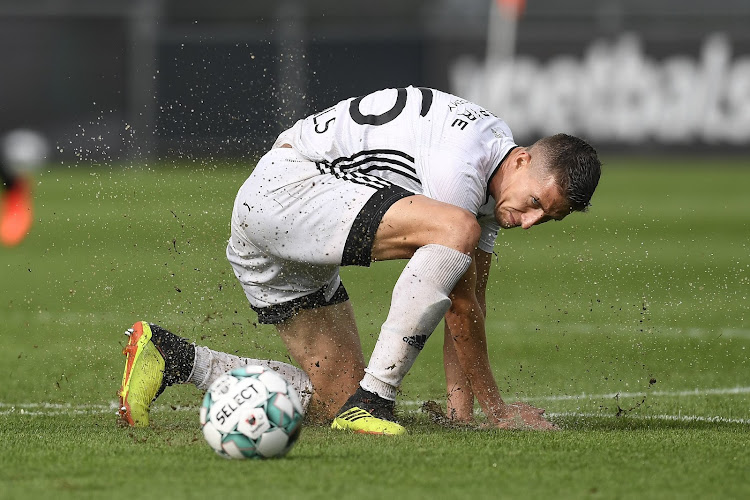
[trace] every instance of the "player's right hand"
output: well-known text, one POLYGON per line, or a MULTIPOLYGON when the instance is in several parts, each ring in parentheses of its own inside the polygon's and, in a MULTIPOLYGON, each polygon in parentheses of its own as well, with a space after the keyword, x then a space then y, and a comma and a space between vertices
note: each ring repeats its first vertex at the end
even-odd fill
POLYGON ((546 410, 534 407, 526 403, 519 402, 505 405, 502 411, 501 416, 496 425, 499 429, 530 430, 560 430, 557 426, 546 419, 543 415, 546 410))

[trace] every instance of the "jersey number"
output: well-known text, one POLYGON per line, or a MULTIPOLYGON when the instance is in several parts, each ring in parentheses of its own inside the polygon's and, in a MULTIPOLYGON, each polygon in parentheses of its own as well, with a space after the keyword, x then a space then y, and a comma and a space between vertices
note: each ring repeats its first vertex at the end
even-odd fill
POLYGON ((318 120, 321 116, 330 111, 334 111, 335 107, 331 107, 317 114, 313 117, 314 129, 318 134, 322 134, 328 130, 330 124, 335 121, 335 117, 332 117, 321 123, 318 120))
MULTIPOLYGON (((407 90, 404 88, 398 88, 396 101, 392 108, 381 114, 375 115, 373 114, 363 115, 359 107, 360 103, 364 96, 355 99, 351 101, 349 109, 350 115, 353 121, 361 125, 369 125, 378 126, 391 122, 401 114, 405 107, 407 99, 407 90)), ((332 107, 317 114, 313 117, 314 129, 316 133, 322 134, 328 131, 330 124, 335 121, 335 117, 323 118, 323 115, 336 108, 332 107)), ((422 95, 420 116, 424 117, 430 110, 433 100, 433 93, 431 89, 418 87, 422 95)))
MULTIPOLYGON (((398 88, 396 101, 392 108, 381 114, 375 115, 373 114, 363 115, 359 107, 360 103, 364 96, 355 99, 351 101, 349 109, 352 120, 361 125, 369 125, 378 126, 388 123, 398 117, 405 108, 407 99, 407 90, 404 88, 398 88)), ((431 89, 419 87, 422 97, 422 102, 420 116, 424 117, 432 106, 433 94, 431 89)))

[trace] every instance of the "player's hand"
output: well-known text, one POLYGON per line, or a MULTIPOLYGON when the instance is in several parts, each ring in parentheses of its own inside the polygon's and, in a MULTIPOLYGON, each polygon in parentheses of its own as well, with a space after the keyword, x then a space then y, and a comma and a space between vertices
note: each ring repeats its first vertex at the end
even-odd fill
POLYGON ((497 428, 504 429, 531 430, 558 430, 558 427, 544 418, 544 409, 534 407, 528 404, 521 402, 514 403, 505 405, 500 418, 496 425, 497 428))

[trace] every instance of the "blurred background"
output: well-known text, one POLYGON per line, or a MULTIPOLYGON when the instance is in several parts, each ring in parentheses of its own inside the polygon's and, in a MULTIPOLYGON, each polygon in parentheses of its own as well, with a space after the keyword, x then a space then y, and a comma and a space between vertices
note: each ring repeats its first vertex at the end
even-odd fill
POLYGON ((154 159, 244 156, 264 151, 279 132, 306 115, 343 99, 386 87, 413 85, 439 88, 481 103, 508 122, 520 144, 531 142, 540 135, 565 131, 587 138, 602 151, 730 151, 748 153, 750 141, 750 1, 737 0, 381 0, 377 2, 322 0, 233 1, 163 0, 0 0, 0 134, 19 129, 38 131, 46 140, 48 160, 103 163, 154 159))

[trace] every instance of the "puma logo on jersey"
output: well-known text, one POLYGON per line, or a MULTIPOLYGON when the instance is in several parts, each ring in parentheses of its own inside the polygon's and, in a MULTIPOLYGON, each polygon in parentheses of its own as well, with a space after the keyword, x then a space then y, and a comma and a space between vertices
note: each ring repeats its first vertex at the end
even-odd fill
POLYGON ((428 337, 427 335, 417 335, 415 336, 403 337, 403 341, 409 345, 415 347, 420 350, 424 348, 426 341, 428 337))

